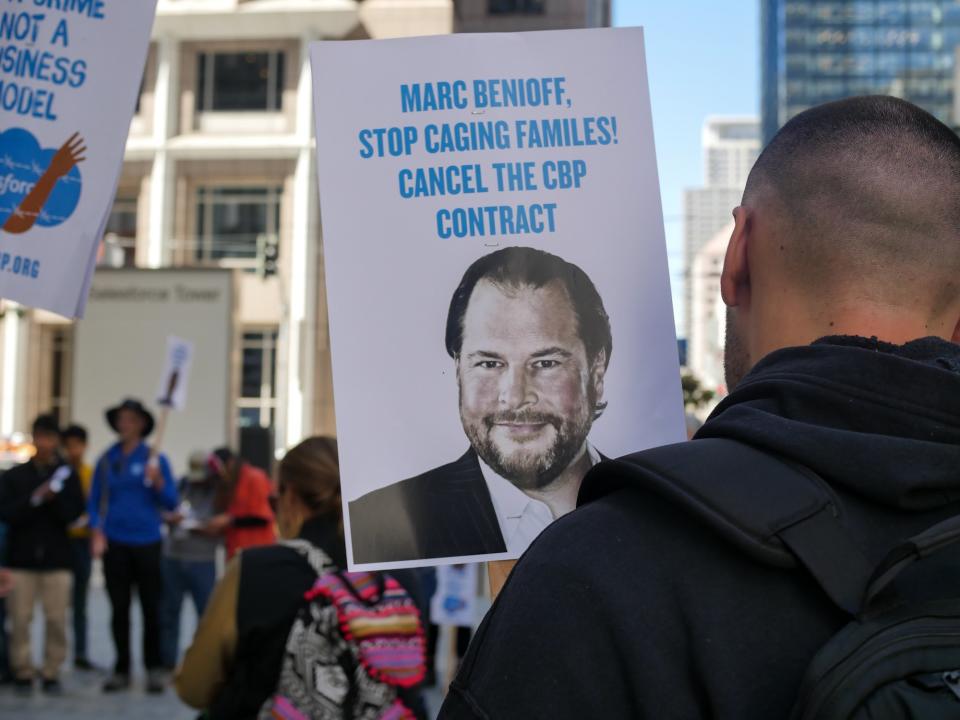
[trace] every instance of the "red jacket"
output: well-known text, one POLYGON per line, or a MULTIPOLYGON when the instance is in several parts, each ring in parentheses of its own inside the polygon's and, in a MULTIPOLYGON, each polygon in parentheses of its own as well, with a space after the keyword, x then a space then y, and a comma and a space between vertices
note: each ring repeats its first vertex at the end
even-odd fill
POLYGON ((225 533, 225 540, 228 560, 238 551, 250 547, 273 544, 277 539, 274 514, 269 503, 269 499, 272 492, 272 483, 268 476, 261 470, 247 463, 241 463, 236 487, 232 501, 227 511, 232 519, 243 518, 261 518, 267 521, 266 525, 251 527, 238 527, 230 526, 225 533))

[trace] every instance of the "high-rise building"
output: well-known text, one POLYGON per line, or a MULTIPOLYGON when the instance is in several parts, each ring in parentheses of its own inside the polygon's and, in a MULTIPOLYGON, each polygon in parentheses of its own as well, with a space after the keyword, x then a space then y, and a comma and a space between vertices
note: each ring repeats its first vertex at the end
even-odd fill
POLYGON ((952 127, 960 126, 955 90, 956 49, 960 44, 960 0, 761 0, 762 108, 763 139, 766 143, 786 121, 806 108, 845 97, 872 94, 886 94, 901 97, 922 107, 952 127))
POLYGON ((454 32, 489 32, 522 31, 605 27, 611 25, 611 0, 454 0, 454 32))
POLYGON ((693 294, 693 263, 698 251, 730 220, 730 212, 740 201, 749 171, 760 151, 759 124, 755 117, 708 117, 704 124, 701 136, 705 187, 687 189, 684 193, 683 213, 684 223, 684 301, 685 335, 692 338, 694 302, 693 294))
POLYGON ((706 187, 743 187, 759 151, 759 129, 756 117, 709 117, 704 123, 701 140, 703 151, 705 182, 706 187))
POLYGON ((726 328, 726 316, 720 290, 720 280, 726 248, 733 229, 733 220, 728 220, 698 251, 691 264, 692 289, 691 296, 691 325, 688 340, 688 352, 687 365, 704 387, 726 394, 723 360, 726 328))
MULTIPOLYGON (((287 447, 309 433, 335 433, 315 163, 311 77, 307 46, 312 40, 375 38, 449 33, 452 29, 453 0, 335 0, 159 0, 140 95, 130 128, 117 193, 108 224, 104 260, 109 264, 141 269, 213 267, 231 269, 236 275, 237 305, 232 328, 234 362, 223 363, 233 379, 232 436, 222 440, 233 443, 245 426, 270 429, 276 448, 287 447)), ((34 414, 52 409, 64 421, 71 419, 74 323, 46 312, 0 304, 0 436, 27 429, 34 414)), ((116 387, 117 397, 104 397, 104 407, 127 393, 147 393, 143 388, 116 387)), ((117 328, 117 343, 123 343, 123 328, 117 328)))

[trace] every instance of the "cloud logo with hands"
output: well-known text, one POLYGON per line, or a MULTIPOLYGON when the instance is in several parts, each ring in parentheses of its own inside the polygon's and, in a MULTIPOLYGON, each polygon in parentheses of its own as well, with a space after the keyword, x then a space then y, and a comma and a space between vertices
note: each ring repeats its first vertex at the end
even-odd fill
POLYGON ((21 128, 11 128, 0 133, 0 226, 5 232, 24 233, 34 225, 42 227, 55 227, 67 220, 77 208, 82 190, 82 178, 78 165, 83 159, 83 141, 75 134, 59 148, 43 148, 30 132, 21 128))

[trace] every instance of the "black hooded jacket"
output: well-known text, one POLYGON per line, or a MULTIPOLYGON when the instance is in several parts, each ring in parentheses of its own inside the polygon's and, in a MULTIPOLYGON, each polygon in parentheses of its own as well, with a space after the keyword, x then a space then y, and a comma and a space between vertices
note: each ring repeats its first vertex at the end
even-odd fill
MULTIPOLYGON (((604 474, 597 467, 585 480, 590 496, 601 496, 548 527, 522 558, 474 640, 440 715, 443 720, 536 718, 771 720, 788 717, 805 669, 817 650, 849 620, 802 569, 784 569, 760 564, 693 518, 689 511, 641 487, 623 487, 604 494, 591 485, 604 474)), ((893 545, 960 511, 960 346, 929 337, 899 347, 863 338, 834 337, 807 346, 776 351, 760 362, 714 413, 696 438, 731 437, 802 463, 824 477, 841 501, 842 521, 868 558, 877 563, 893 545)), ((927 559, 897 581, 908 595, 960 594, 960 549, 927 559)))
POLYGON ((51 477, 64 464, 59 459, 49 466, 41 466, 33 460, 13 467, 0 477, 0 522, 8 523, 8 565, 19 570, 42 571, 67 570, 72 567, 72 554, 68 532, 69 525, 83 513, 84 498, 80 480, 74 470, 66 476, 62 489, 51 499, 36 505, 31 502, 32 494, 51 477))

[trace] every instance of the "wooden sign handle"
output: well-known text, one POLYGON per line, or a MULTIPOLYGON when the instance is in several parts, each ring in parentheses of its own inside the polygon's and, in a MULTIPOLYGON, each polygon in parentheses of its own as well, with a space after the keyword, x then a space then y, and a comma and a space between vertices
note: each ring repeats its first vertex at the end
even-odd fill
POLYGON ((170 409, 170 405, 162 405, 159 411, 154 440, 150 454, 152 460, 158 456, 161 451, 167 424, 170 409))
POLYGON ((488 573, 491 595, 491 600, 496 600, 503 586, 517 562, 514 560, 506 560, 502 561, 493 561, 487 563, 488 573))
MULTIPOLYGON (((148 461, 148 466, 155 468, 159 466, 159 455, 161 451, 167 424, 170 407, 164 404, 160 409, 156 427, 156 433, 154 437, 154 441, 150 449, 148 461)), ((144 484, 149 487, 151 484, 148 474, 144 473, 144 484)))

